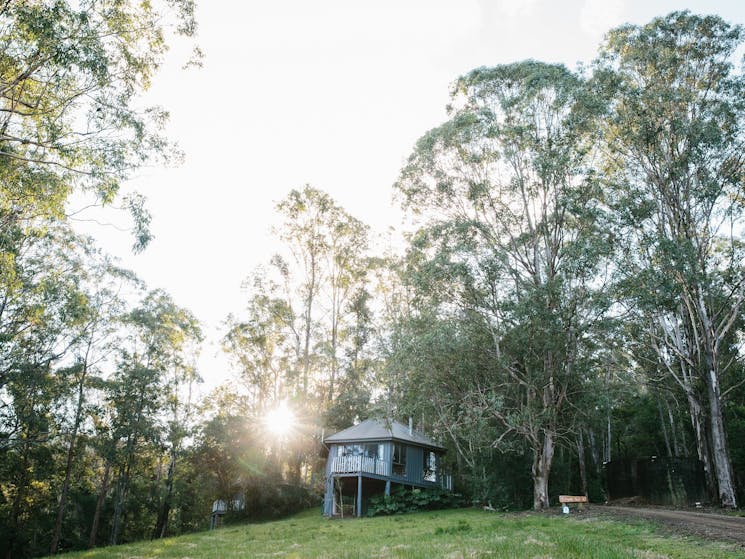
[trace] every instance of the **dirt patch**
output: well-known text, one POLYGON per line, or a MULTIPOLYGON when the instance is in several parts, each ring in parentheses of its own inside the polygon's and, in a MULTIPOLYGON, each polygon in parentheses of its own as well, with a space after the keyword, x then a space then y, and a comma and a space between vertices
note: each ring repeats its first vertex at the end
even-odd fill
POLYGON ((734 542, 745 549, 745 518, 712 512, 701 512, 674 510, 655 507, 607 506, 591 506, 582 511, 571 511, 581 517, 613 517, 629 522, 641 519, 655 521, 667 531, 682 535, 692 535, 706 540, 734 542))

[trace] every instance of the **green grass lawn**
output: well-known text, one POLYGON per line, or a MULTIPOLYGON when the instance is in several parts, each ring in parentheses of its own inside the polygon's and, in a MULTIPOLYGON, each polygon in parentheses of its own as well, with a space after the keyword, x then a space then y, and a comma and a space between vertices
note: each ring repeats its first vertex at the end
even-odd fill
POLYGON ((227 526, 214 531, 155 541, 100 549, 66 555, 64 559, 147 559, 151 558, 214 559, 277 557, 294 558, 464 558, 524 558, 528 559, 589 558, 607 559, 618 558, 658 559, 669 558, 743 558, 743 551, 730 544, 703 543, 696 540, 657 533, 653 525, 646 523, 629 524, 581 516, 567 517, 543 515, 504 515, 471 509, 419 513, 369 519, 325 520, 316 509, 285 520, 261 524, 227 526))

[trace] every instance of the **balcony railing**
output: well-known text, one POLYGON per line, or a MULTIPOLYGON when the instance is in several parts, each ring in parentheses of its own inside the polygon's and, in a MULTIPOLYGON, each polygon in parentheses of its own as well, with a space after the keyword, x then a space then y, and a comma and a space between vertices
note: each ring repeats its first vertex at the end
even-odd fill
MULTIPOLYGON (((345 473, 352 474, 367 473, 379 475, 385 477, 392 477, 391 465, 389 462, 375 458, 356 455, 342 456, 333 458, 331 465, 331 474, 336 474, 345 473)), ((437 473, 431 472, 430 477, 426 477, 420 480, 428 484, 438 485, 447 490, 453 490, 452 476, 448 474, 437 473)), ((394 476, 403 480, 406 476, 394 476)))
POLYGON ((331 467, 331 473, 368 473, 391 477, 390 466, 386 461, 375 458, 360 456, 342 456, 334 458, 331 467))

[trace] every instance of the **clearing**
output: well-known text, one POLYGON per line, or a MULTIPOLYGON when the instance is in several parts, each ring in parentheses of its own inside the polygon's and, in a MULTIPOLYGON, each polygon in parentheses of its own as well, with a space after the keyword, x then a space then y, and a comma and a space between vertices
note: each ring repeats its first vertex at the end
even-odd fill
POLYGON ((288 558, 391 558, 432 559, 498 558, 521 559, 551 558, 640 559, 743 559, 743 546, 731 543, 702 541, 694 537, 660 532, 652 522, 635 519, 632 523, 606 516, 611 512, 595 512, 606 507, 592 507, 584 512, 567 516, 534 513, 505 514, 469 509, 417 513, 368 519, 328 520, 323 518, 318 510, 308 511, 285 520, 260 524, 231 525, 217 530, 161 540, 100 549, 66 555, 66 559, 212 559, 281 557, 288 558))

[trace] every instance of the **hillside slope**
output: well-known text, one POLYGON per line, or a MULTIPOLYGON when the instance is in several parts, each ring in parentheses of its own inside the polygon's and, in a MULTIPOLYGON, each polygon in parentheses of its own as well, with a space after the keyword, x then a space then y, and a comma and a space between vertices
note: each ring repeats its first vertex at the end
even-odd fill
POLYGON ((629 524, 580 515, 565 517, 536 514, 505 515, 471 509, 421 513, 372 519, 326 520, 315 509, 285 520, 261 524, 228 526, 214 531, 156 541, 100 549, 66 555, 64 559, 148 559, 152 558, 213 559, 280 557, 293 558, 447 558, 452 559, 478 557, 511 558, 542 558, 653 559, 674 558, 689 559, 710 558, 725 559, 742 557, 742 549, 730 544, 703 543, 687 538, 665 536, 655 532, 654 527, 646 523, 629 524))

